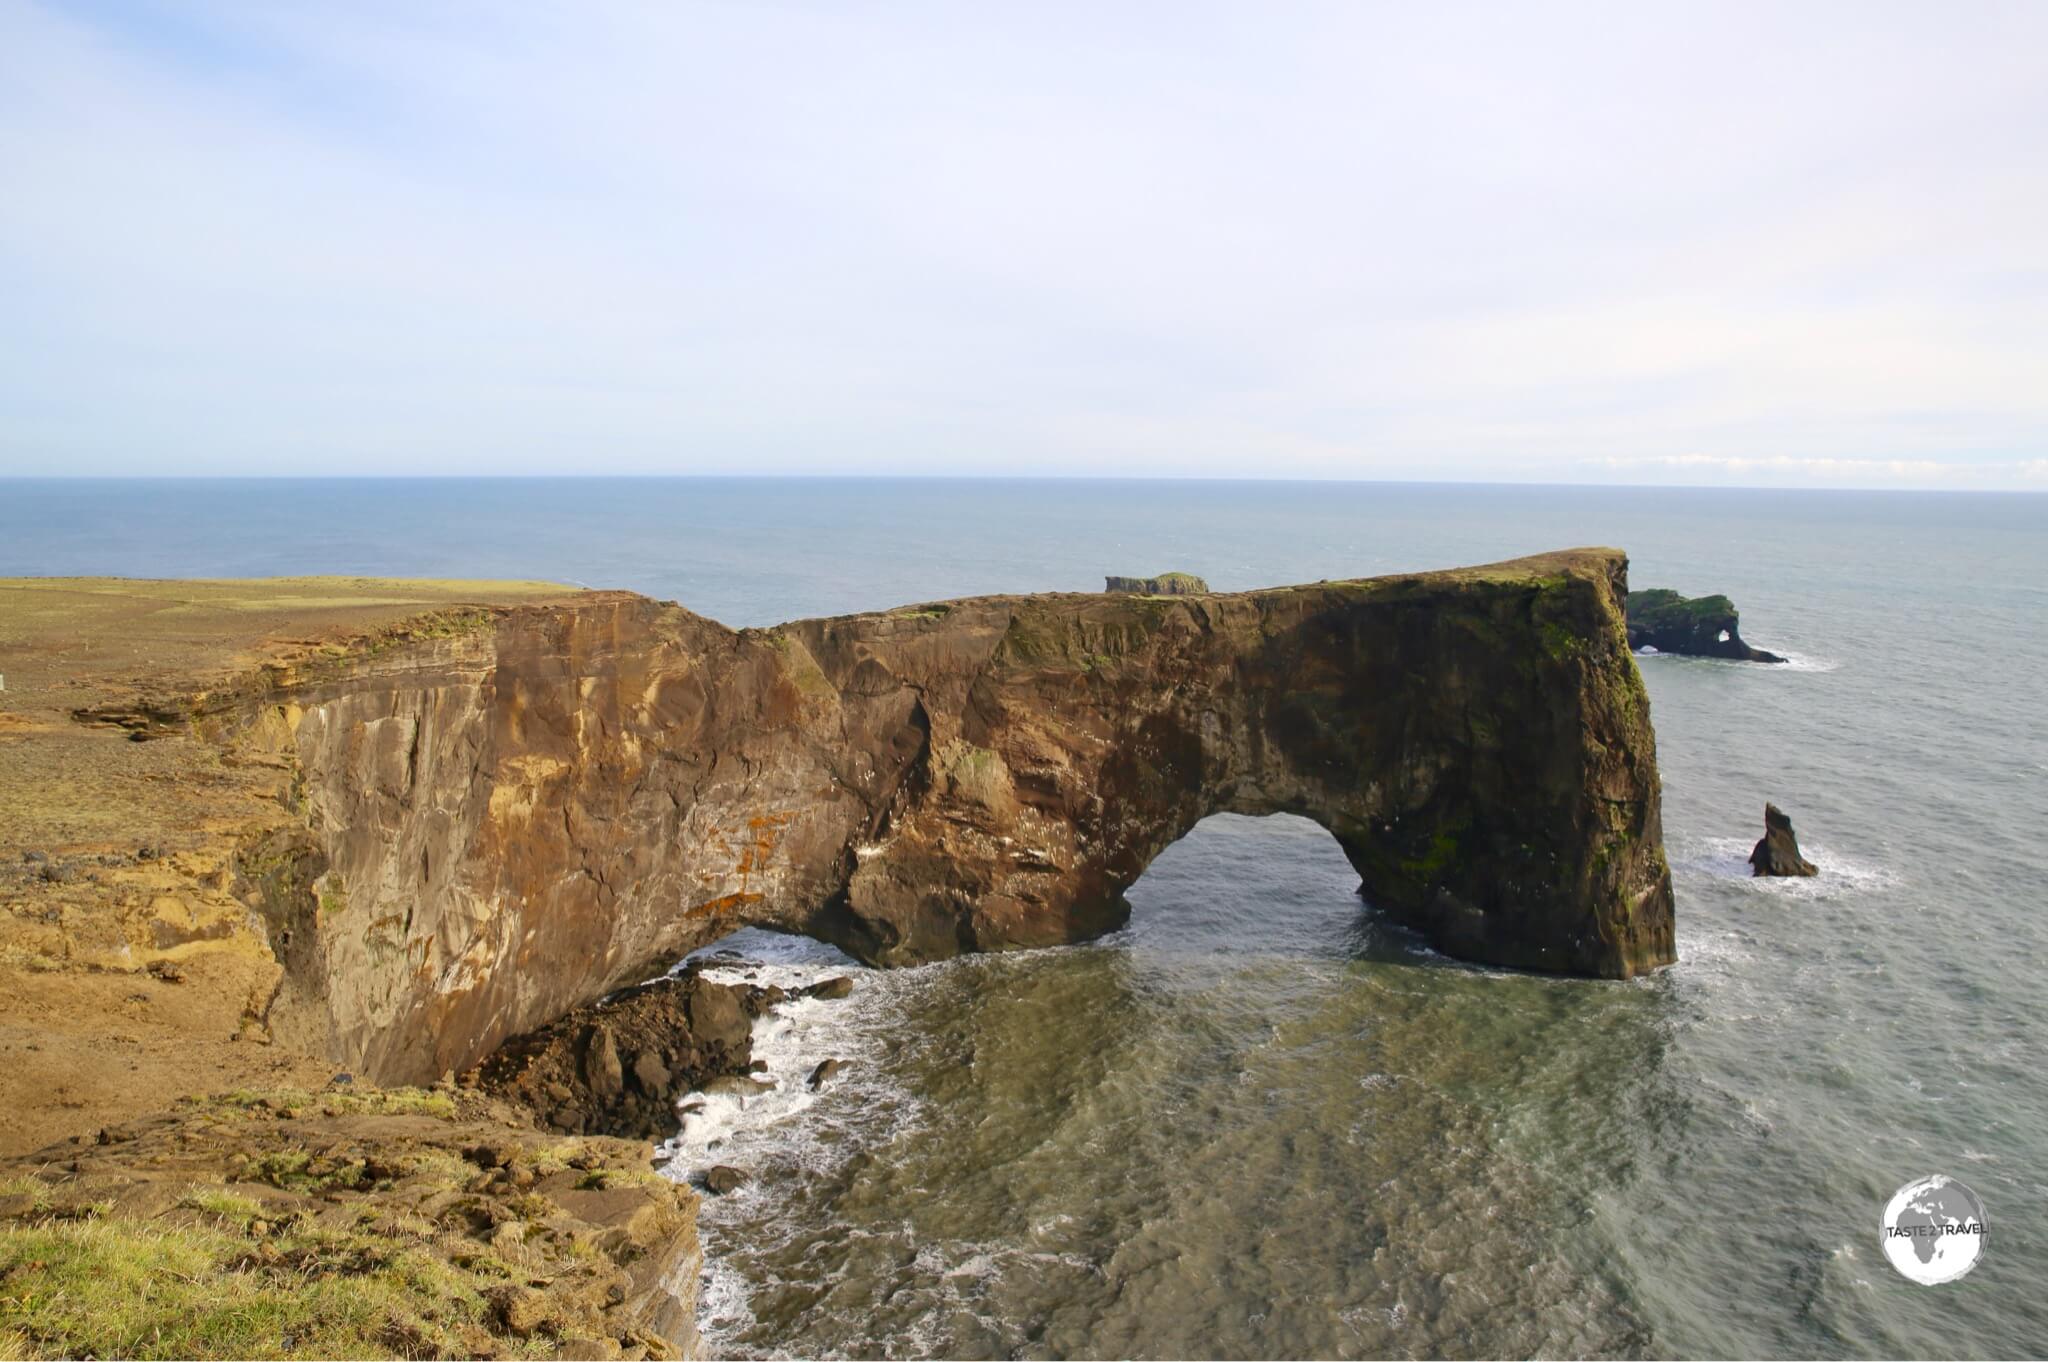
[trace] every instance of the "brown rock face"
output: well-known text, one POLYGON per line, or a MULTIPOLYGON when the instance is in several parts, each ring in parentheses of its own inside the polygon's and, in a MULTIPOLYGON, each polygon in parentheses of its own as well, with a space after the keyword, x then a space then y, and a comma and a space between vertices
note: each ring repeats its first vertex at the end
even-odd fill
POLYGON ((1755 844, 1749 859, 1755 877, 1810 877, 1818 874, 1818 868, 1800 854, 1795 834, 1789 817, 1773 804, 1767 803, 1765 813, 1766 835, 1755 844))
MULTIPOLYGON (((1087 939, 1125 920, 1124 893, 1157 854, 1212 812, 1305 814, 1329 829, 1359 873, 1363 895, 1453 955, 1544 970, 1622 978, 1673 959, 1672 907, 1648 704, 1624 634, 1625 556, 1596 548, 1459 571, 1184 598, 1109 595, 999 596, 736 632, 677 607, 615 592, 498 612, 487 627, 355 654, 197 705, 252 745, 290 762, 302 828, 247 848, 238 883, 264 916, 286 970, 270 1025, 384 1082, 435 1076, 748 923, 813 934, 877 965, 1087 939)), ((624 1086, 631 1055, 598 1064, 624 1086)))

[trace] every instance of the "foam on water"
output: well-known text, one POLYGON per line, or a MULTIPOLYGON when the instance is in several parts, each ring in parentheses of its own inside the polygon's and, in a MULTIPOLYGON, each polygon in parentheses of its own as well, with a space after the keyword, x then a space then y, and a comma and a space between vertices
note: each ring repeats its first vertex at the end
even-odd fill
POLYGON ((1653 648, 1637 649, 1635 655, 1639 664, 1653 663, 1659 666, 1716 668, 1767 675, 1836 671, 1840 665, 1839 661, 1799 651, 1791 651, 1782 645, 1750 639, 1745 641, 1762 650, 1773 653, 1785 660, 1778 663, 1765 663, 1729 658, 1708 657, 1657 651, 1653 648))
POLYGON ((1798 899, 1836 898, 1897 888, 1901 881, 1897 870, 1848 856, 1824 845, 1800 842, 1801 854, 1818 868, 1819 874, 1812 877, 1754 876, 1748 860, 1756 840, 1721 836, 1692 836, 1676 839, 1670 858, 1674 873, 1697 875, 1738 884, 1755 893, 1798 899))

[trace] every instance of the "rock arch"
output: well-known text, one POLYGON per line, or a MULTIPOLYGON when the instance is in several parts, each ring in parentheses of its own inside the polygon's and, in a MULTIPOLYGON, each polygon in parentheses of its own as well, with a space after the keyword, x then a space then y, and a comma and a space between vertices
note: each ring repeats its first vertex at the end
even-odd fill
POLYGON ((1332 831, 1372 899, 1455 956, 1534 969, 1622 978, 1673 959, 1672 902, 1647 701, 1624 635, 1625 556, 1592 548, 1470 569, 1230 594, 998 596, 735 632, 683 609, 620 593, 494 613, 484 628, 367 650, 318 674, 274 677, 236 705, 242 742, 272 742, 301 772, 303 830, 245 857, 250 900, 295 941, 274 1019, 378 1079, 415 1079, 472 1063, 494 1046, 745 924, 810 933, 880 965, 1087 939, 1122 921, 1124 892, 1159 852, 1213 812, 1303 814, 1332 831))

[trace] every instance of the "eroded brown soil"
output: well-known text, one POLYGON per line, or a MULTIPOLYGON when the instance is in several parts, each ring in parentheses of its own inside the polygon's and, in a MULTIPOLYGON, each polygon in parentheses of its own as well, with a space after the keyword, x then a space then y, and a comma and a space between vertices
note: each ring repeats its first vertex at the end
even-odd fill
POLYGON ((181 732, 136 741, 118 722, 80 723, 77 711, 146 709, 149 696, 190 694, 269 662, 303 658, 417 616, 467 605, 508 605, 573 595, 574 589, 541 583, 302 578, 228 582, 53 579, 0 579, 0 967, 0 1154, 18 1153, 158 1110, 181 1095, 235 1088, 325 1084, 332 1066, 274 1043, 258 1021, 279 971, 246 907, 229 892, 236 842, 284 820, 282 766, 234 756, 181 732))

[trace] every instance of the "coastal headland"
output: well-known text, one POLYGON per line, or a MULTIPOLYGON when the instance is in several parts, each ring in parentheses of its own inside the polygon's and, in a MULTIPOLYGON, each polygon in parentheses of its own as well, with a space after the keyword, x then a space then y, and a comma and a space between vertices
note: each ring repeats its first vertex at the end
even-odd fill
MULTIPOLYGON (((0 581, 0 905, 0 1153, 35 1156, 17 1220, 138 1141, 128 1127, 183 1096, 261 1092, 233 1112, 305 1111, 341 1070, 356 1093, 434 1083, 746 924, 810 934, 877 966, 1087 939, 1124 921, 1124 893, 1154 857, 1212 812, 1304 814, 1327 828, 1359 874, 1363 896, 1450 955, 1516 967, 1621 979, 1673 959, 1672 904, 1648 704, 1625 634, 1626 557, 1588 548, 1482 567, 1237 593, 995 596, 739 631, 647 597, 542 584, 315 579, 221 582, 0 581)), ((420 1249, 477 1277, 461 1326, 543 1351, 594 1315, 505 1294, 520 1273, 496 1251, 435 1249, 427 1234, 420 1249)), ((686 1226, 660 1255, 679 1279, 665 1292, 620 1293, 607 1337, 622 1350, 691 1346, 674 1322, 694 1288, 686 1226)), ((587 1221, 685 1213, 692 1193, 635 1185, 640 1202, 531 1214, 570 1243, 580 1225, 634 1263, 648 1248, 587 1221)), ((334 1195, 388 1200, 411 1174, 387 1158, 388 1178, 339 1178, 334 1195)), ((185 1149, 229 1117, 195 1100, 165 1139, 185 1149)), ((185 1172, 228 1188, 263 1153, 233 1142, 240 1164, 185 1172)), ((471 1105, 440 1119, 497 1120, 548 1141, 508 1107, 471 1105)), ((472 1196, 512 1182, 486 1154, 472 1196)), ((489 1247, 501 1222, 482 1212, 465 1234, 489 1247)), ((531 1154, 552 1168, 578 1152, 531 1154)))

